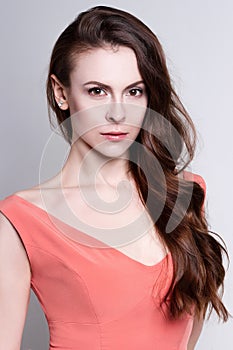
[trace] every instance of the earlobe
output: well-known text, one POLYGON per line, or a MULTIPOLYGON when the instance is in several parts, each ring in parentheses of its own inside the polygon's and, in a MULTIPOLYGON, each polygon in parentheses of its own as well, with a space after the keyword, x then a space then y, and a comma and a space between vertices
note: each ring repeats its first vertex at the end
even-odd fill
POLYGON ((66 96, 65 89, 63 85, 59 80, 53 73, 50 77, 52 86, 53 88, 54 97, 60 109, 65 110, 67 110, 69 107, 66 96))

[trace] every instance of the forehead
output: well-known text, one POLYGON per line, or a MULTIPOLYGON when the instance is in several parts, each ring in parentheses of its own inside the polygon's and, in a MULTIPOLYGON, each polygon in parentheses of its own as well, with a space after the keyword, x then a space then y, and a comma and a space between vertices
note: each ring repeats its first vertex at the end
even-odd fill
POLYGON ((107 84, 109 83, 121 81, 122 83, 129 84, 135 81, 142 79, 138 67, 136 56, 133 50, 131 48, 120 46, 117 49, 109 47, 103 48, 95 48, 85 52, 77 56, 74 60, 74 68, 72 71, 70 76, 73 81, 82 83, 91 80, 99 81, 107 84))

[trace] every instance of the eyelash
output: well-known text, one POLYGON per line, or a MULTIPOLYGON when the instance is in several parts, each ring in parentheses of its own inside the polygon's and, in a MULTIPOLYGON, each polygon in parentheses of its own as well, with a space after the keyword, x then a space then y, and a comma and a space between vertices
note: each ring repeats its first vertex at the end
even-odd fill
MULTIPOLYGON (((139 88, 133 88, 129 90, 129 91, 133 92, 131 91, 135 91, 139 92, 140 95, 142 95, 143 91, 143 89, 139 88)), ((133 95, 133 97, 137 97, 137 95, 133 95)))
MULTIPOLYGON (((102 94, 98 93, 96 94, 97 91, 102 91, 106 94, 105 90, 103 88, 99 87, 93 87, 89 89, 88 88, 88 93, 93 96, 101 96, 99 97, 103 96, 102 94), (93 93, 94 91, 94 95, 93 93)), ((133 91, 135 91, 139 93, 139 96, 137 95, 130 95, 133 97, 137 97, 141 96, 143 93, 143 89, 139 88, 133 88, 129 90, 129 93, 133 91)))
POLYGON ((92 92, 96 92, 97 90, 101 91, 101 90, 105 92, 104 89, 103 89, 99 87, 93 87, 89 89, 88 88, 88 93, 91 95, 97 96, 95 95, 99 96, 103 96, 97 93, 97 94, 94 93, 93 95, 92 92))

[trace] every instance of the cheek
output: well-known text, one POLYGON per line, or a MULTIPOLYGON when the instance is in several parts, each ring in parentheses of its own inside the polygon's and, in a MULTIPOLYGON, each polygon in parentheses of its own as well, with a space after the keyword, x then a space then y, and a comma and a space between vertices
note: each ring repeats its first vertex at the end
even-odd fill
POLYGON ((86 108, 77 112, 71 116, 71 122, 73 130, 73 133, 79 137, 86 138, 91 138, 91 137, 95 138, 101 128, 101 126, 106 124, 104 116, 104 112, 102 109, 94 108, 86 108))
POLYGON ((89 106, 90 108, 90 101, 88 101, 88 97, 83 94, 83 92, 75 89, 74 88, 70 90, 68 96, 68 101, 70 112, 71 116, 72 115, 88 108, 89 106))
POLYGON ((137 129, 140 129, 143 123, 144 117, 145 119, 146 107, 144 106, 130 106, 127 111, 127 116, 126 121, 135 131, 135 132, 139 130, 137 129))
POLYGON ((95 134, 97 125, 93 121, 93 119, 89 118, 83 118, 75 117, 77 118, 73 118, 72 126, 74 134, 80 137, 85 138, 95 134))

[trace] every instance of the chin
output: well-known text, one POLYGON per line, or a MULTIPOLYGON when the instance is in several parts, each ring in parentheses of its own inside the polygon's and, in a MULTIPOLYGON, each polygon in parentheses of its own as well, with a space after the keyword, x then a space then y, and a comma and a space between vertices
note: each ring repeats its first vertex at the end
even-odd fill
POLYGON ((123 155, 127 156, 129 149, 132 143, 132 140, 131 142, 124 143, 126 142, 108 142, 108 144, 101 144, 95 147, 94 150, 99 153, 105 156, 105 157, 114 158, 122 157, 123 155))

